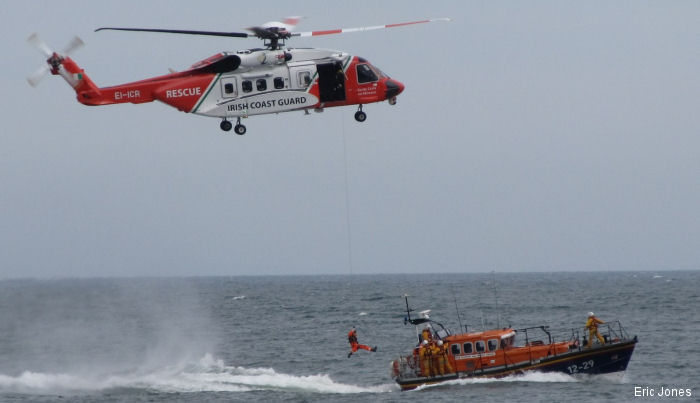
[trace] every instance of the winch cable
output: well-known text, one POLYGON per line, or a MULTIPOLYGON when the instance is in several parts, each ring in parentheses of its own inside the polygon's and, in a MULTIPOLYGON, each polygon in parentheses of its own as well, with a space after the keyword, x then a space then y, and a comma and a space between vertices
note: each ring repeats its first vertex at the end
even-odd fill
POLYGON ((345 121, 344 114, 341 114, 342 124, 342 146, 344 166, 345 204, 346 228, 348 265, 350 276, 350 291, 352 292, 353 269, 352 250, 352 236, 350 214, 350 197, 349 186, 348 163, 346 138, 345 127, 345 121))
MULTIPOLYGON (((357 296, 354 290, 354 273, 353 250, 352 236, 351 213, 350 197, 349 174, 348 150, 346 134, 346 128, 345 115, 341 113, 343 163, 344 181, 344 189, 347 248, 347 260, 349 276, 349 280, 347 288, 346 301, 350 307, 357 307, 357 303, 350 303, 357 300, 357 296)), ((350 326, 354 326, 358 334, 361 343, 369 343, 374 346, 375 337, 364 319, 365 315, 359 315, 363 312, 355 310, 348 312, 351 318, 350 326)))
MULTIPOLYGON (((347 286, 345 298, 346 300, 346 306, 356 306, 349 301, 354 297, 353 288, 353 276, 352 241, 352 237, 350 213, 350 199, 347 149, 346 138, 345 121, 344 114, 341 114, 341 126, 342 142, 343 162, 344 184, 345 220, 346 226, 347 252, 347 260, 349 275, 349 281, 347 286)), ((354 316, 358 312, 347 312, 351 319, 350 326, 354 326, 358 331, 358 327, 356 324, 357 320, 354 316)))

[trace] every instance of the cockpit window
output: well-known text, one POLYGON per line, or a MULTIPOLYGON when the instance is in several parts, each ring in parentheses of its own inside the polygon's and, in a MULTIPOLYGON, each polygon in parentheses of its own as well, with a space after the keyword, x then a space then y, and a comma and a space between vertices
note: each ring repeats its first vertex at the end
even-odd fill
POLYGON ((498 347, 498 340, 496 339, 489 339, 488 342, 488 347, 489 351, 496 351, 498 347))
POLYGON ((514 339, 515 335, 511 336, 501 339, 501 349, 505 349, 508 347, 513 345, 514 339))
POLYGON ((378 78, 375 72, 371 69, 369 65, 365 64, 358 64, 356 68, 357 72, 358 83, 365 83, 378 81, 378 78))

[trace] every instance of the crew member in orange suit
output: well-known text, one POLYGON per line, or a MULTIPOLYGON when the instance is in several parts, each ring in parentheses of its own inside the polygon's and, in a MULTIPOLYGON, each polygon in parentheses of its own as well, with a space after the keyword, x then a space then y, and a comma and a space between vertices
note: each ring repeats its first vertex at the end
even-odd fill
POLYGON ((438 360, 438 369, 441 375, 452 373, 453 371, 452 367, 449 361, 448 354, 447 346, 443 342, 442 340, 438 340, 436 344, 436 348, 433 353, 433 354, 437 356, 438 360))
POLYGON ((596 336, 602 346, 605 344, 604 338, 600 334, 598 330, 598 324, 604 324, 605 322, 599 319, 595 316, 593 312, 588 312, 588 319, 586 323, 585 328, 589 330, 589 336, 588 340, 587 347, 591 347, 593 342, 593 337, 596 336))
POLYGON ((419 355, 421 374, 425 377, 430 377, 432 373, 431 369, 432 365, 432 350, 430 345, 428 341, 424 339, 421 344, 419 348, 419 355))
POLYGON ((366 345, 359 344, 357 338, 357 333, 355 327, 352 327, 348 334, 348 341, 351 347, 351 352, 348 353, 348 358, 359 349, 368 350, 366 351, 376 352, 377 347, 370 347, 366 345))
POLYGON ((431 330, 429 326, 427 326, 422 330, 421 337, 421 341, 426 340, 430 343, 431 341, 432 343, 432 335, 431 330))
MULTIPOLYGON (((440 353, 440 348, 436 342, 434 342, 429 345, 430 350, 432 370, 431 372, 433 376, 444 375, 444 359, 441 363, 440 357, 441 359, 442 357, 440 353)), ((442 342, 439 339, 438 342, 442 342)))

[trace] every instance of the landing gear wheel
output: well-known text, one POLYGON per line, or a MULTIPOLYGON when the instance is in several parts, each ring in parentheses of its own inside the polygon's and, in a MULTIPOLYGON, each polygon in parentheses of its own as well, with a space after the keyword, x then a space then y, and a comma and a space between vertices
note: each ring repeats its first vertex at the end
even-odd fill
POLYGON ((237 124, 234 129, 237 134, 240 135, 244 135, 246 132, 246 128, 245 126, 241 124, 237 124))
POLYGON ((232 123, 226 120, 223 120, 220 124, 221 131, 222 130, 227 132, 230 131, 232 128, 232 123))
POLYGON ((367 118, 367 116, 365 112, 361 111, 357 111, 354 116, 355 120, 359 122, 364 122, 367 118))

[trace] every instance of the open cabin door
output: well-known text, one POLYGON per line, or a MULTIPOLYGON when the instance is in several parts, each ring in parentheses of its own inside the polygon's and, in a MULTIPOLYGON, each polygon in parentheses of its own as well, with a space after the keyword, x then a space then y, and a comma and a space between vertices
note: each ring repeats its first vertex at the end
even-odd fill
POLYGON ((318 81, 319 85, 320 99, 321 102, 326 102, 343 101, 346 99, 345 88, 345 76, 342 63, 339 61, 331 61, 329 62, 317 63, 318 81))

